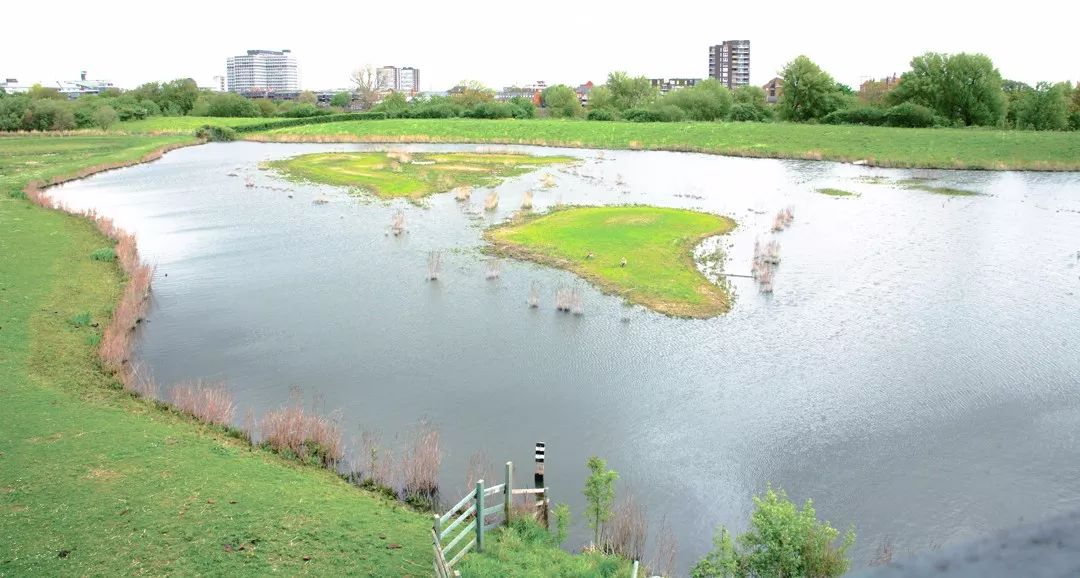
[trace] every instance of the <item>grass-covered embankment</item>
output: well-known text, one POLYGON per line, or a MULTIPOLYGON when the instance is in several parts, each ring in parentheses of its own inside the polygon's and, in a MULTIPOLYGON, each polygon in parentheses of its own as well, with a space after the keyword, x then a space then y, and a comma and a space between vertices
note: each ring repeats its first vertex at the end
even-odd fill
POLYGON ((100 371, 94 343, 122 290, 123 276, 115 261, 91 257, 111 243, 86 219, 35 207, 20 194, 30 181, 52 181, 102 168, 140 161, 161 148, 194 142, 191 137, 0 137, 0 377, 0 575, 88 575, 167 574, 264 575, 276 572, 295 574, 427 575, 431 572, 428 517, 349 485, 327 470, 301 466, 228 437, 220 428, 205 426, 123 392, 113 378, 100 371))
POLYGON ((524 144, 575 147, 685 151, 741 156, 844 161, 887 167, 1005 170, 1080 170, 1080 132, 1040 132, 981 129, 927 129, 779 123, 729 123, 707 122, 650 123, 544 120, 406 119, 336 122, 283 128, 246 136, 256 140, 299 142, 447 142, 524 144))
POLYGON ((572 207, 537 216, 528 216, 488 230, 484 235, 500 253, 568 270, 595 284, 603 290, 662 313, 682 317, 705 318, 726 312, 730 307, 730 296, 725 289, 711 282, 696 268, 692 253, 694 247, 705 238, 730 232, 736 223, 727 217, 681 209, 640 206, 612 206, 608 207, 572 207))
POLYGON ((137 134, 191 134, 199 128, 207 125, 233 127, 262 123, 272 119, 258 117, 248 118, 220 117, 197 117, 183 116, 173 117, 155 116, 140 120, 122 122, 110 127, 110 132, 137 134))
POLYGON ((483 553, 470 553, 457 568, 464 578, 629 578, 631 573, 631 563, 625 559, 596 552, 589 552, 573 555, 561 549, 556 540, 543 526, 528 519, 520 518, 514 521, 510 527, 501 528, 492 534, 483 553))
POLYGON ((416 200, 431 194, 445 192, 460 186, 494 186, 506 178, 524 174, 541 166, 574 162, 575 158, 562 156, 537 156, 503 153, 434 153, 379 152, 375 153, 313 153, 272 162, 267 164, 290 178, 340 186, 356 187, 370 192, 382 198, 404 197, 416 200))

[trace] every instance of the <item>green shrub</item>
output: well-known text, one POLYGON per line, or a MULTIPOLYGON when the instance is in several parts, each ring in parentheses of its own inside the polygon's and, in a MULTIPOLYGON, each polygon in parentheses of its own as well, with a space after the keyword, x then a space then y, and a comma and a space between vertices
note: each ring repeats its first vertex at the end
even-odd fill
POLYGON ((699 121, 711 121, 723 119, 727 116, 732 104, 732 93, 715 79, 707 79, 692 87, 679 89, 669 92, 661 101, 661 108, 668 106, 674 106, 682 111, 684 118, 699 121))
POLYGON ((480 102, 463 110, 463 116, 468 118, 491 119, 497 119, 512 118, 514 115, 514 110, 508 103, 500 102, 480 102))
POLYGON ((592 121, 614 121, 617 117, 615 112, 609 109, 592 109, 588 111, 586 118, 592 121))
POLYGON ((1069 119, 1069 124, 1070 130, 1076 131, 1080 131, 1080 111, 1075 111, 1070 114, 1069 119))
POLYGON ((277 116, 288 118, 306 118, 318 116, 329 115, 333 113, 329 110, 320 108, 317 105, 309 103, 302 103, 286 111, 280 112, 277 116))
POLYGON ((226 127, 209 125, 205 125, 196 131, 196 137, 213 142, 230 142, 236 140, 238 135, 236 130, 230 127, 226 127))
POLYGON ((935 116, 933 111, 927 107, 909 102, 904 102, 888 109, 885 113, 885 125, 895 127, 922 128, 935 126, 935 116))
POLYGON ((461 115, 461 107, 455 104, 448 102, 442 102, 438 103, 426 104, 414 107, 408 111, 409 118, 434 119, 454 118, 461 115))
POLYGON ((106 247, 93 251, 90 255, 91 260, 110 262, 116 260, 116 253, 114 248, 110 247, 106 247))
POLYGON ((729 120, 739 122, 759 122, 764 120, 762 109, 748 103, 736 103, 731 108, 728 117, 729 120))
POLYGON ((634 122, 674 122, 681 121, 686 119, 686 114, 681 108, 668 104, 645 108, 635 108, 624 111, 622 115, 624 119, 634 122))
POLYGON ((853 124, 873 126, 879 126, 885 123, 885 111, 879 108, 866 106, 857 106, 859 107, 847 108, 834 111, 822 118, 822 123, 835 125, 844 124, 853 124))
POLYGON ((318 124, 343 121, 358 120, 382 120, 387 118, 387 114, 383 112, 358 112, 354 113, 330 114, 312 117, 272 120, 233 127, 236 133, 260 132, 267 130, 312 124, 318 124))
POLYGON ((69 319, 69 323, 73 326, 77 328, 85 327, 91 325, 91 314, 88 312, 82 312, 75 315, 69 319))

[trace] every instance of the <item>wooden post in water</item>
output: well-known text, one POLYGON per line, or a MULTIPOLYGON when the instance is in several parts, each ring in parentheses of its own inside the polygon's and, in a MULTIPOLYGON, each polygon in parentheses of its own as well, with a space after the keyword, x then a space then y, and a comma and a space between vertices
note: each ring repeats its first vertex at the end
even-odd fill
POLYGON ((513 493, 512 489, 513 473, 513 466, 512 462, 507 462, 505 465, 504 504, 504 521, 505 525, 509 526, 512 519, 512 507, 513 493))
POLYGON ((476 548, 477 552, 483 552, 484 534, 484 484, 483 480, 478 480, 475 487, 476 519, 476 548))
MULTIPOLYGON (((544 476, 545 472, 546 448, 545 442, 536 442, 535 448, 534 489, 541 489, 545 488, 544 476)), ((546 505, 540 505, 536 505, 545 509, 542 514, 545 527, 549 527, 548 522, 548 517, 546 505)), ((546 493, 535 493, 535 499, 538 503, 542 503, 546 498, 546 493)))

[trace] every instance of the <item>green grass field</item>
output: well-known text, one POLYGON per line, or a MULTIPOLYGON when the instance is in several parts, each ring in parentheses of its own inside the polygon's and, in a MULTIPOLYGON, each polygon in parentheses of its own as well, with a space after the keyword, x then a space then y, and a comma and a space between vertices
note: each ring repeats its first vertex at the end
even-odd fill
POLYGON ((160 147, 193 141, 190 137, 0 137, 0 377, 0 570, 0 575, 185 575, 352 574, 382 576, 427 576, 432 572, 428 517, 347 484, 329 471, 297 464, 229 438, 219 429, 201 425, 120 391, 115 382, 100 371, 92 343, 120 293, 123 277, 115 261, 91 258, 92 253, 111 244, 86 220, 33 206, 17 194, 28 181, 75 174, 86 167, 134 161, 160 147))
POLYGON ((431 194, 445 192, 460 186, 494 186, 504 178, 520 175, 547 165, 574 162, 575 158, 560 156, 538 156, 498 153, 378 153, 322 153, 308 154, 269 163, 268 166, 291 178, 341 186, 357 187, 383 198, 405 197, 415 200, 431 194))
POLYGON ((878 127, 815 125, 780 123, 645 123, 550 120, 401 119, 376 121, 351 121, 290 127, 245 136, 257 140, 332 142, 454 142, 524 144, 576 147, 686 151, 743 156, 848 161, 863 161, 870 165, 892 167, 1058 170, 1080 170, 1080 132, 1039 132, 978 129, 913 129, 878 127))
POLYGON ((197 129, 206 125, 212 125, 233 127, 263 122, 274 119, 260 118, 188 117, 163 117, 159 116, 136 121, 130 121, 118 123, 110 128, 110 132, 127 133, 180 134, 191 134, 197 129))
POLYGON ((485 553, 469 554, 457 568, 464 578, 629 578, 631 571, 630 563, 616 557, 593 553, 574 555, 560 549, 546 529, 540 525, 526 520, 517 520, 508 528, 500 529, 488 539, 485 553))
POLYGON ((530 260, 569 270, 595 284, 606 292, 617 294, 629 301, 669 315, 700 318, 715 316, 730 309, 730 297, 724 289, 705 278, 696 268, 692 256, 692 248, 705 237, 728 233, 735 227, 735 222, 727 217, 679 209, 638 206, 613 206, 609 207, 572 207, 492 228, 484 235, 499 251, 512 257, 530 260), (626 267, 620 266, 623 258, 627 260, 626 267))

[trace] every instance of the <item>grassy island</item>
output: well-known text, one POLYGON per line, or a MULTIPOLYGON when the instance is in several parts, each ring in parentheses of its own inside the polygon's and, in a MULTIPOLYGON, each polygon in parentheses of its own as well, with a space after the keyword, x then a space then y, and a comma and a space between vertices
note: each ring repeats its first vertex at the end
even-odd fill
POLYGON ((736 223, 727 217, 681 209, 640 206, 612 206, 608 207, 572 207, 514 221, 488 230, 485 235, 501 254, 566 269, 594 283, 603 290, 662 313, 680 317, 706 318, 726 312, 730 306, 730 297, 726 290, 705 278, 695 266, 691 250, 704 238, 731 232, 736 223))
POLYGON ((575 158, 563 156, 537 156, 508 153, 413 153, 391 152, 322 153, 307 154, 269 163, 270 167, 278 170, 289 178, 342 186, 357 187, 385 199, 402 197, 416 200, 431 194, 446 192, 458 186, 495 186, 505 178, 522 175, 541 166, 574 162, 575 158))

